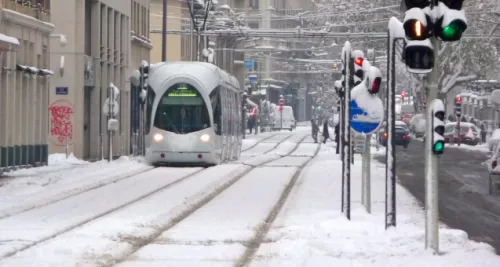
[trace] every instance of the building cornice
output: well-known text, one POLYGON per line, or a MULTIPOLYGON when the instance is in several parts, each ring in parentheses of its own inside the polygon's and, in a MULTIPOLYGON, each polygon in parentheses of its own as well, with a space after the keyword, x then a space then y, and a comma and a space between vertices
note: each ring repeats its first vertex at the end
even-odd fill
POLYGON ((143 38, 140 37, 135 34, 136 33, 131 32, 131 36, 132 42, 133 42, 137 43, 143 47, 144 47, 150 50, 153 48, 153 45, 150 40, 143 38))
POLYGON ((8 9, 3 8, 5 9, 0 10, 2 11, 4 20, 33 29, 41 31, 47 33, 51 33, 55 29, 54 25, 50 23, 44 22, 35 18, 15 11, 8 9))

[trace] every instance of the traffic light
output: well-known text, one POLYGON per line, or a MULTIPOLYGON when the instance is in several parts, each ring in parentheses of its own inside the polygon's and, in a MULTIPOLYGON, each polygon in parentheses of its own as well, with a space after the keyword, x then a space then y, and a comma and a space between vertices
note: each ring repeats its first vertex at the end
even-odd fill
POLYGON ((437 99, 432 102, 432 115, 433 113, 432 122, 432 127, 433 131, 432 140, 432 152, 435 154, 442 154, 444 150, 444 140, 445 123, 444 125, 445 111, 444 104, 441 100, 437 99))
POLYGON ((404 55, 405 63, 407 66, 409 72, 419 74, 425 74, 431 72, 434 66, 434 50, 430 41, 428 39, 421 41, 409 41, 405 48, 404 55))
POLYGON ((455 111, 456 117, 460 119, 461 115, 461 110, 462 100, 460 96, 457 96, 455 100, 455 111))
POLYGON ((382 74, 380 70, 381 69, 375 68, 377 67, 370 66, 368 71, 367 74, 366 86, 370 94, 377 94, 380 90, 380 88, 382 80, 382 74))
POLYGON ((438 18, 436 22, 436 30, 435 28, 436 36, 438 37, 443 41, 451 42, 460 40, 463 33, 468 27, 466 18, 465 13, 462 9, 463 0, 444 0, 441 2, 439 2, 438 7, 439 13, 438 18))
POLYGON ((421 40, 425 40, 432 36, 432 21, 429 15, 429 9, 425 9, 414 7, 405 12, 403 27, 405 31, 406 38, 410 41, 421 40))
POLYGON ((353 50, 351 56, 354 64, 353 65, 354 69, 352 70, 351 75, 353 75, 353 85, 356 86, 360 84, 364 79, 363 63, 364 61, 364 52, 360 50, 353 50))
POLYGON ((362 82, 364 76, 364 72, 362 68, 363 63, 364 59, 360 57, 359 57, 354 60, 354 66, 355 70, 354 75, 354 86, 356 86, 362 82))
POLYGON ((148 81, 149 75, 149 71, 150 67, 148 62, 142 59, 139 70, 140 72, 140 83, 141 89, 140 94, 140 98, 143 104, 144 103, 145 103, 147 95, 148 81))

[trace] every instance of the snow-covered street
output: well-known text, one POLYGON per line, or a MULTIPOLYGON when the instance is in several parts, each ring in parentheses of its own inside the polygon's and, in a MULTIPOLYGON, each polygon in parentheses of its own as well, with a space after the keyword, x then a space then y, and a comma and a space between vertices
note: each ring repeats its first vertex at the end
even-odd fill
POLYGON ((349 222, 340 211, 341 162, 336 154, 333 142, 321 145, 313 143, 307 127, 300 127, 296 130, 250 135, 244 141, 241 157, 237 161, 208 168, 153 168, 136 159, 124 158, 111 163, 103 162, 90 163, 69 159, 62 159, 48 167, 16 171, 0 181, 0 267, 34 267, 167 266, 273 266, 500 266, 500 259, 489 245, 469 241, 464 231, 448 229, 443 224, 440 237, 443 255, 435 256, 424 250, 424 213, 412 196, 401 187, 397 188, 397 228, 384 230, 385 167, 372 161, 372 215, 365 212, 360 203, 361 158, 357 154, 352 171, 352 218, 349 222))

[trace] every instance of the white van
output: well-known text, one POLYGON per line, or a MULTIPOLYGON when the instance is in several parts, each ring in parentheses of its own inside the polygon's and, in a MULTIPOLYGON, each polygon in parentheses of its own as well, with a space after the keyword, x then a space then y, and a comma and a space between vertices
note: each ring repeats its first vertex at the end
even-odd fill
POLYGON ((283 106, 283 111, 279 112, 279 105, 276 109, 278 110, 274 113, 274 128, 275 130, 280 129, 288 129, 291 131, 295 128, 296 124, 295 123, 295 119, 293 114, 293 110, 291 106, 283 106), (282 120, 282 127, 281 124, 281 118, 282 120))

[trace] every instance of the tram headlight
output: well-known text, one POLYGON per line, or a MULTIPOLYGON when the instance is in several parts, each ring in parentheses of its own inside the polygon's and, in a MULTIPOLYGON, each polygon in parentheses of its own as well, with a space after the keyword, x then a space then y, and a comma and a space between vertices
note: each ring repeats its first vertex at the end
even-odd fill
POLYGON ((156 142, 159 142, 163 140, 163 136, 160 134, 155 134, 154 137, 153 137, 156 142))
POLYGON ((202 134, 204 135, 200 136, 201 141, 204 142, 208 142, 210 140, 210 136, 207 134, 202 134))

